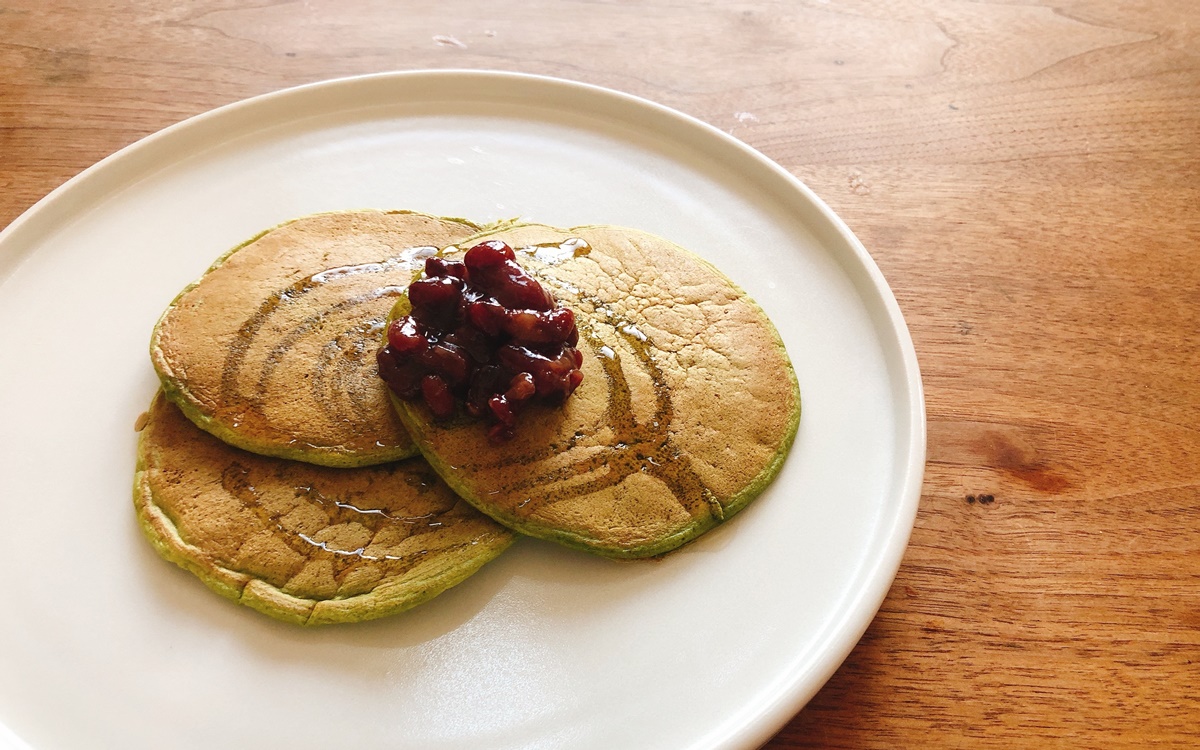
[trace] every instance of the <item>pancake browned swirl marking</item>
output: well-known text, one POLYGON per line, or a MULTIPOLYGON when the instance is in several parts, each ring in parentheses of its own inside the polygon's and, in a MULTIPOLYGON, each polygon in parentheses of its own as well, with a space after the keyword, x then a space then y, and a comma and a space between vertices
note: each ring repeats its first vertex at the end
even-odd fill
MULTIPOLYGON (((382 335, 386 319, 375 315, 363 319, 349 329, 340 331, 323 346, 321 358, 313 363, 313 371, 308 386, 312 398, 331 419, 364 421, 370 417, 367 406, 368 396, 364 389, 366 383, 375 384, 374 355, 376 346, 382 335), (348 398, 350 412, 338 411, 343 402, 332 397, 339 395, 348 398), (361 376, 363 366, 370 366, 371 379, 365 381, 361 376)), ((269 383, 285 355, 293 349, 297 342, 314 331, 322 329, 329 318, 339 314, 342 319, 359 320, 349 313, 362 305, 384 297, 398 297, 404 292, 401 287, 385 286, 366 294, 344 300, 330 308, 319 311, 300 322, 270 350, 261 367, 253 402, 260 408, 269 383)))
MULTIPOLYGON (((343 277, 399 271, 413 272, 424 259, 439 252, 435 246, 419 246, 404 250, 395 256, 376 262, 330 268, 303 278, 276 292, 263 301, 258 310, 240 326, 226 356, 222 372, 220 394, 225 403, 241 405, 242 409, 235 426, 249 418, 270 425, 264 409, 264 399, 269 379, 284 356, 308 333, 323 330, 328 319, 336 315, 350 318, 358 326, 384 323, 377 310, 363 317, 346 316, 347 312, 383 297, 395 297, 402 293, 403 287, 390 284, 381 286, 371 292, 346 299, 310 315, 293 328, 290 333, 271 347, 251 393, 243 393, 238 383, 247 355, 272 316, 286 305, 306 301, 310 292, 343 277)), ((372 359, 365 356, 364 350, 356 355, 335 360, 344 370, 328 378, 329 360, 314 361, 310 388, 314 402, 334 420, 354 420, 364 418, 367 397, 363 390, 367 385, 376 383, 372 359), (330 394, 348 395, 352 405, 348 411, 340 399, 330 399, 330 394), (363 374, 365 367, 373 371, 363 374)), ((330 338, 330 344, 335 344, 348 332, 343 329, 330 338)), ((368 337, 373 343, 377 337, 368 337)))
MULTIPOLYGON (((392 574, 411 568, 430 552, 426 548, 404 555, 366 552, 382 529, 387 526, 393 534, 403 533, 389 542, 393 546, 402 540, 454 526, 464 517, 460 502, 420 516, 399 516, 382 509, 360 507, 351 502, 331 500, 312 485, 294 487, 296 502, 318 506, 326 519, 321 529, 344 524, 357 524, 370 533, 370 539, 353 549, 343 549, 318 540, 302 531, 285 527, 283 517, 297 513, 294 505, 281 505, 274 511, 265 506, 263 494, 256 487, 251 468, 235 462, 226 467, 221 476, 222 488, 256 514, 263 529, 269 530, 286 545, 305 558, 322 557, 331 561, 335 580, 340 586, 352 570, 365 565, 382 567, 392 574)), ((408 484, 419 489, 432 488, 438 480, 431 473, 423 479, 416 474, 407 478, 408 484)), ((287 466, 276 472, 276 480, 287 478, 287 466)), ((469 546, 472 542, 468 540, 444 549, 449 550, 469 546)))
MULTIPOLYGON (((534 263, 527 263, 527 269, 541 280, 550 281, 568 295, 587 302, 598 312, 605 315, 654 384, 656 409, 649 421, 639 421, 633 410, 630 386, 622 367, 620 355, 597 334, 593 325, 581 317, 578 322, 579 333, 591 342, 598 353, 608 383, 607 426, 611 427, 617 442, 606 449, 568 466, 495 489, 508 493, 518 493, 534 488, 539 491, 513 508, 514 513, 527 517, 550 505, 618 485, 635 473, 645 473, 663 482, 686 512, 694 518, 708 513, 718 520, 724 520, 724 509, 693 467, 691 458, 679 451, 672 441, 670 431, 674 416, 674 405, 664 376, 655 359, 651 342, 631 323, 616 318, 601 300, 578 297, 578 290, 546 277, 545 269, 534 263), (602 471, 601 476, 565 487, 559 485, 576 477, 602 471)), ((475 464, 471 468, 532 465, 574 447, 582 436, 577 432, 565 446, 555 443, 534 452, 508 458, 489 464, 475 464)))
MULTIPOLYGON (((563 468, 505 487, 505 491, 518 492, 538 487, 540 494, 519 505, 515 511, 527 517, 548 505, 618 485, 631 475, 642 471, 664 482, 683 508, 694 518, 708 512, 719 520, 723 518, 723 510, 713 494, 703 483, 694 469, 690 458, 677 450, 670 439, 670 428, 674 415, 674 407, 662 373, 654 359, 648 341, 619 329, 637 360, 649 372, 655 387, 655 411, 650 421, 639 421, 632 408, 630 388, 617 351, 611 357, 599 355, 610 387, 606 416, 617 442, 605 450, 563 468), (556 485, 573 477, 603 471, 597 478, 565 488, 556 485)), ((560 451, 550 448, 538 455, 516 458, 511 462, 525 464, 545 458, 560 451)), ((606 345, 590 326, 579 326, 582 333, 599 348, 606 345)), ((579 439, 574 435, 568 448, 579 439)))
MULTIPOLYGON (((341 394, 351 412, 365 422, 369 412, 370 396, 360 376, 365 368, 372 376, 376 375, 375 354, 386 324, 386 317, 376 315, 340 333, 323 348, 321 355, 327 366, 318 369, 316 376, 310 379, 310 392, 314 400, 324 403, 333 394, 341 394)), ((377 296, 398 297, 401 291, 394 287, 386 287, 376 291, 377 296)))

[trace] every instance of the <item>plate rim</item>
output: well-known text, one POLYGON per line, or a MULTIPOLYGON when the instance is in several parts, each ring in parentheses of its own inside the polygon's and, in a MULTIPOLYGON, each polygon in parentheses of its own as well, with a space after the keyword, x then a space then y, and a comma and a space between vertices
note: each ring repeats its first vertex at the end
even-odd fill
MULTIPOLYGON (((767 176, 782 184, 812 209, 849 251, 886 314, 886 327, 872 314, 873 326, 882 340, 886 332, 884 359, 889 369, 889 386, 907 423, 898 423, 893 485, 900 488, 889 523, 881 523, 878 532, 885 542, 867 559, 859 588, 850 594, 807 671, 792 666, 777 682, 771 700, 750 715, 745 708, 715 723, 707 736, 714 738, 711 748, 756 748, 782 729, 819 691, 849 655, 875 617, 895 579, 915 525, 927 455, 926 414, 922 380, 913 341, 899 304, 877 264, 841 217, 795 175, 753 147, 699 118, 643 97, 594 84, 540 74, 485 69, 453 68, 390 71, 323 79, 244 98, 186 118, 136 140, 82 170, 42 197, 0 230, 0 288, 22 262, 36 252, 36 244, 20 245, 24 238, 53 233, 55 215, 77 216, 79 195, 103 180, 115 163, 133 160, 132 171, 137 172, 137 159, 210 124, 294 97, 320 96, 324 92, 376 82, 411 81, 418 79, 541 86, 620 103, 623 107, 649 110, 686 128, 688 137, 718 141, 726 153, 712 154, 725 164, 735 157, 753 164, 759 171, 755 183, 767 176)), ((0 721, 0 747, 29 748, 0 721)))

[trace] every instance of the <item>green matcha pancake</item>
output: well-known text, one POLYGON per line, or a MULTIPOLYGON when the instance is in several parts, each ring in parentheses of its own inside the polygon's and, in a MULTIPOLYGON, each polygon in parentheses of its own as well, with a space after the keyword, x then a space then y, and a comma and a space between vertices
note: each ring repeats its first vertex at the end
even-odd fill
POLYGON ((133 501, 143 530, 160 555, 195 574, 214 591, 278 619, 308 625, 362 621, 406 610, 461 582, 511 544, 514 535, 458 499, 420 458, 378 467, 337 469, 261 456, 233 448, 195 427, 159 392, 142 421, 133 501))
POLYGON ((384 318, 425 257, 480 230, 469 222, 408 212, 355 211, 310 215, 270 229, 228 252, 172 302, 157 324, 151 342, 151 358, 167 395, 197 425, 232 445, 261 454, 332 466, 365 466, 415 455, 416 449, 388 403, 387 391, 376 376, 375 352, 384 318))
MULTIPOLYGON (((465 418, 436 422, 424 402, 393 399, 399 414, 425 457, 455 492, 486 514, 519 532, 616 558, 652 557, 676 548, 730 518, 761 493, 779 471, 796 434, 800 416, 800 396, 794 371, 777 331, 760 307, 712 265, 666 240, 636 230, 607 226, 585 226, 566 230, 526 224, 483 233, 458 243, 464 250, 483 240, 501 240, 515 249, 519 263, 576 314, 584 380, 561 407, 534 404, 521 414, 511 441, 489 442, 486 424, 465 418)), ((409 302, 401 298, 391 317, 408 314, 409 302)), ((445 253, 448 259, 462 258, 458 250, 445 253)))

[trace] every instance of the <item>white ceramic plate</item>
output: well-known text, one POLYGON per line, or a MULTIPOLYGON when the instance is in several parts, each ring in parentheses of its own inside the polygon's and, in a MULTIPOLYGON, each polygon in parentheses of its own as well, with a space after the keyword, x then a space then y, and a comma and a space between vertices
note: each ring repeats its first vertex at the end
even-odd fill
POLYGON ((895 574, 915 518, 925 451, 923 400, 915 355, 898 307, 878 269, 841 221, 799 182, 761 155, 714 128, 645 100, 576 83, 514 74, 457 71, 390 74, 320 83, 243 101, 176 125, 119 152, 59 188, 0 233, 0 510, 6 603, 0 610, 0 742, 37 748, 728 748, 757 746, 790 719, 833 673, 871 621, 895 574), (365 624, 308 630, 281 624, 211 594, 196 578, 159 559, 140 535, 131 506, 136 419, 157 388, 146 350, 151 327, 172 296, 228 247, 279 221, 312 212, 362 207, 405 208, 484 221, 517 215, 557 225, 612 222, 663 235, 709 258, 758 299, 780 329, 798 372, 804 408, 797 444, 775 484, 736 519, 660 562, 621 564, 525 539, 469 581, 412 612, 365 624))

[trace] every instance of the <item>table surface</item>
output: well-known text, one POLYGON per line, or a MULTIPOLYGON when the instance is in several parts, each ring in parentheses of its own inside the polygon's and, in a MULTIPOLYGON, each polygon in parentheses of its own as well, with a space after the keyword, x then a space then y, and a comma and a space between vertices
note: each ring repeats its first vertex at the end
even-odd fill
POLYGON ((358 0, 142 2, 0 0, 0 228, 81 169, 151 132, 222 104, 287 86, 352 74, 415 68, 492 68, 573 78, 654 99, 731 132, 805 181, 844 218, 881 266, 907 319, 923 371, 928 413, 928 466, 914 534, 895 583, 864 638, 824 689, 766 747, 1200 747, 1200 6, 1190 2, 891 0, 568 2, 530 1, 381 3, 358 0))

